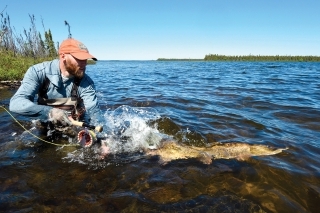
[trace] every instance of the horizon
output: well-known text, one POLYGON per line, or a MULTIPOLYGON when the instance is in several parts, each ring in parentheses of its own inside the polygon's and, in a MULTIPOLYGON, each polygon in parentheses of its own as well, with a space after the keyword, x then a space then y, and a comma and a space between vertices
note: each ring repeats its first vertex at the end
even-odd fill
POLYGON ((58 0, 53 4, 45 1, 37 2, 28 2, 28 11, 18 9, 24 6, 19 0, 1 0, 0 11, 4 15, 9 14, 11 26, 15 29, 16 36, 22 34, 23 30, 30 28, 30 20, 29 15, 35 15, 37 30, 42 33, 46 30, 51 30, 54 41, 60 43, 68 37, 68 28, 64 24, 64 20, 70 24, 72 37, 84 43, 88 48, 91 54, 100 60, 156 60, 160 58, 173 59, 203 59, 205 55, 214 54, 230 56, 245 55, 265 55, 320 56, 320 27, 315 27, 315 23, 320 22, 319 1, 309 0, 302 2, 298 0, 268 1, 232 0, 222 1, 218 0, 214 1, 200 0, 196 2, 191 0, 180 1, 174 0, 162 0, 154 1, 142 0, 132 1, 94 0, 90 2, 79 0, 62 1, 58 0))

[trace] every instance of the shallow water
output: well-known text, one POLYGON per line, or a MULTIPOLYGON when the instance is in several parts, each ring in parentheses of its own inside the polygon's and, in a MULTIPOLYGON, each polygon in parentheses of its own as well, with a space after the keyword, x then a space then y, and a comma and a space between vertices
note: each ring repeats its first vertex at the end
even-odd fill
MULTIPOLYGON (((87 72, 95 81, 103 116, 96 123, 105 126, 102 136, 107 138, 114 154, 104 159, 98 159, 95 146, 89 149, 67 147, 63 148, 44 143, 27 133, 4 110, 0 108, 0 139, 0 212, 184 212, 317 212, 320 199, 320 157, 320 63, 210 62, 109 61, 99 61, 96 65, 88 66, 87 72), (277 155, 252 157, 245 161, 217 159, 208 165, 203 164, 195 159, 177 160, 164 165, 160 164, 157 157, 145 157, 139 147, 156 143, 168 138, 187 145, 203 147, 214 142, 242 142, 252 144, 259 144, 288 149, 277 155)), ((38 128, 34 128, 30 118, 14 114, 19 121, 36 135, 44 137, 38 128)), ((0 90, 1 104, 7 106, 15 90, 0 90)), ((68 143, 68 138, 61 138, 58 143, 68 143)))

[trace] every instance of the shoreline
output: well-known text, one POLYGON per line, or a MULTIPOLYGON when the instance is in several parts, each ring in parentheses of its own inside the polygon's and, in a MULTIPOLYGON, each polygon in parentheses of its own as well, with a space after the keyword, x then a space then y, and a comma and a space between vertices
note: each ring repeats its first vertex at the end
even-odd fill
POLYGON ((0 89, 18 89, 21 84, 21 81, 13 80, 15 81, 0 81, 0 89))

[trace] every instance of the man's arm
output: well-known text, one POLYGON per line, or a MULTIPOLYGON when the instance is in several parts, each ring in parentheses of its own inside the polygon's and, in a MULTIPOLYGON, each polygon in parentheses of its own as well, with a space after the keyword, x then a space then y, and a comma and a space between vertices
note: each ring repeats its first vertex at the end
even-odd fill
POLYGON ((96 118, 100 117, 99 112, 98 100, 97 99, 95 87, 93 81, 89 78, 85 78, 87 79, 83 79, 83 80, 81 83, 82 88, 81 89, 80 96, 83 100, 83 103, 86 109, 84 119, 86 122, 90 122, 91 119, 98 119, 96 118))
POLYGON ((29 68, 24 77, 21 85, 15 94, 11 99, 10 101, 9 110, 16 113, 28 116, 36 116, 40 118, 38 119, 46 119, 48 118, 48 114, 49 112, 52 107, 41 105, 34 103, 34 101, 36 94, 38 94, 39 87, 40 87, 42 83, 41 78, 38 74, 33 66, 29 68))

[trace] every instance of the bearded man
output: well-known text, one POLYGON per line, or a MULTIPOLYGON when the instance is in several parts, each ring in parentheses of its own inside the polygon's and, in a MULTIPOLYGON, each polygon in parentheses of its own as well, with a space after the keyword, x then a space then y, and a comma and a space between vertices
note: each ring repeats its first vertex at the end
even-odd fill
POLYGON ((27 71, 22 81, 21 85, 15 94, 11 99, 9 109, 13 112, 24 115, 36 117, 41 120, 48 120, 55 125, 70 126, 72 119, 80 121, 90 122, 90 118, 98 112, 98 103, 94 83, 90 77, 85 72, 88 59, 98 60, 91 55, 84 44, 74 39, 70 38, 63 41, 59 49, 59 59, 45 62, 31 66, 27 71), (34 97, 38 97, 36 102, 34 97))

